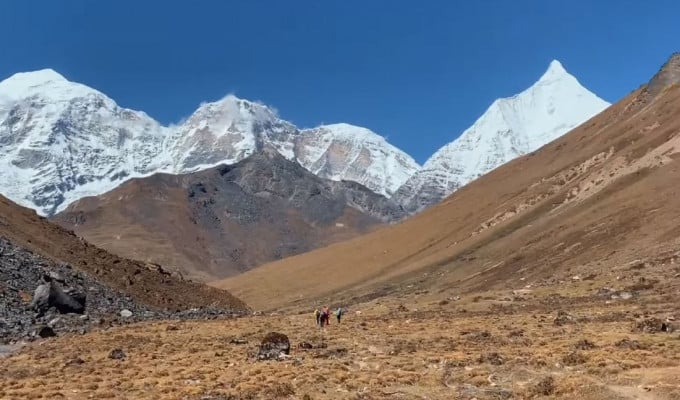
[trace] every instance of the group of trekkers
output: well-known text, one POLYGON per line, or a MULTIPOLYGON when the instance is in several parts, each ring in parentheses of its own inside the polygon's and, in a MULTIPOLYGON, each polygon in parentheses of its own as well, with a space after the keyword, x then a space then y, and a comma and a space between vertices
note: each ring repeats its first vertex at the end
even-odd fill
POLYGON ((324 305, 320 311, 317 307, 314 312, 316 323, 319 327, 323 327, 329 325, 331 314, 334 313, 337 319, 338 325, 341 321, 342 315, 344 314, 344 310, 340 307, 338 307, 333 313, 329 308, 328 306, 324 305))

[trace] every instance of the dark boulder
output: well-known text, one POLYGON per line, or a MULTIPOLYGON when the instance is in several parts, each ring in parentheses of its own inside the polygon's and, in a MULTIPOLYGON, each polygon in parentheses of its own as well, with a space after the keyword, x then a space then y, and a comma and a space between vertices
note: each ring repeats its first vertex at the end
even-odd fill
POLYGON ((108 357, 111 359, 122 360, 126 358, 126 354, 125 353, 122 349, 118 348, 115 348, 110 352, 108 357))
POLYGON ((264 360, 279 359, 289 354, 290 350, 290 342, 287 336, 283 334, 275 332, 271 332, 264 337, 261 343, 257 356, 258 360, 264 360))
POLYGON ((55 337, 57 336, 55 332, 51 327, 47 326, 38 326, 35 331, 35 335, 40 337, 42 338, 55 337))

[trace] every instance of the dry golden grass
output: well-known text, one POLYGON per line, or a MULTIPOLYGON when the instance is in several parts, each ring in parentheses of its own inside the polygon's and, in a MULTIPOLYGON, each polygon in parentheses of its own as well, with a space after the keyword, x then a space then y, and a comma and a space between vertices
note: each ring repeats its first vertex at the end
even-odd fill
MULTIPOLYGON (((0 398, 86 399, 91 398, 140 399, 496 399, 552 398, 613 399, 677 399, 680 393, 680 337, 678 333, 642 333, 633 331, 634 319, 646 316, 668 316, 678 304, 665 303, 664 294, 678 290, 677 284, 642 290, 634 299, 614 301, 591 294, 606 280, 546 286, 509 301, 510 291, 478 292, 449 302, 442 295, 416 294, 384 298, 353 306, 341 324, 334 323, 324 330, 315 327, 311 310, 220 321, 171 321, 119 327, 80 336, 66 336, 30 344, 21 352, 4 360, 0 369, 0 398), (284 361, 255 361, 249 357, 263 336, 271 331, 286 333, 291 341, 291 357, 284 361), (122 348, 127 356, 123 361, 107 358, 113 348, 122 348), (554 321, 559 311, 569 312, 564 324, 558 325, 554 321), (327 346, 307 350, 297 347, 301 342, 327 346), (249 341, 244 345, 231 343, 235 337, 249 341)), ((657 268, 648 273, 661 273, 657 268)))

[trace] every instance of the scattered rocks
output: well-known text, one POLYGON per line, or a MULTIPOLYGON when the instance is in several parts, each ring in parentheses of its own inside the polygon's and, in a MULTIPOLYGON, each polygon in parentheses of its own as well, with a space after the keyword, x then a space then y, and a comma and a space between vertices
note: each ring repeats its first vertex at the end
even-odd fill
POLYGON ((263 339, 260 345, 257 357, 258 360, 266 360, 279 359, 289 355, 290 349, 290 342, 287 336, 281 333, 275 332, 269 332, 263 339))
POLYGON ((126 354, 123 350, 119 348, 115 348, 109 353, 108 358, 118 360, 123 360, 126 358, 126 354))
POLYGON ((4 238, 0 238, 0 322, 0 345, 36 340, 42 337, 35 333, 38 326, 49 326, 56 334, 67 333, 84 333, 94 326, 101 327, 154 319, 213 319, 221 317, 230 317, 234 314, 218 308, 196 308, 177 312, 165 311, 154 311, 132 300, 128 295, 112 289, 87 274, 75 270, 68 264, 54 262, 13 244, 4 238))
POLYGON ((615 289, 607 287, 604 287, 599 289, 595 292, 595 296, 602 298, 608 298, 612 300, 629 300, 635 296, 635 292, 625 291, 619 291, 615 289))

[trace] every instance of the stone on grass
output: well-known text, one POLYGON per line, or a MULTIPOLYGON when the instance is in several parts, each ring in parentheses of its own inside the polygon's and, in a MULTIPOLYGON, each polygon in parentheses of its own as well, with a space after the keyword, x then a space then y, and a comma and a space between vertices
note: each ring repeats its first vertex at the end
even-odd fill
POLYGON ((262 340, 257 356, 258 360, 264 360, 281 359, 288 355, 290 351, 290 342, 287 336, 281 333, 275 332, 270 332, 262 340))

